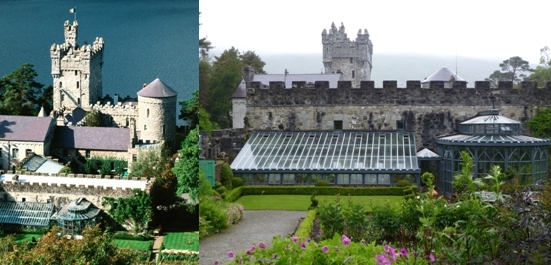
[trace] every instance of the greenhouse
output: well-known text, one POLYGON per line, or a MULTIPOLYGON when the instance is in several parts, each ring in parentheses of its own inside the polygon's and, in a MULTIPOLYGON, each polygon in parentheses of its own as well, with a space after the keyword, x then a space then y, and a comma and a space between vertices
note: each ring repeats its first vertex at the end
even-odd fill
POLYGON ((413 132, 398 131, 390 132, 340 131, 330 132, 254 132, 235 159, 231 165, 234 175, 241 177, 247 185, 313 185, 320 180, 324 180, 333 185, 368 185, 372 186, 379 185, 393 186, 400 180, 406 179, 413 183, 419 184, 419 175, 420 171, 415 150, 416 146, 413 132))
POLYGON ((548 164, 548 148, 551 144, 551 140, 520 135, 521 127, 520 122, 501 116, 497 110, 480 111, 476 117, 463 122, 459 126, 459 134, 443 137, 436 139, 437 147, 437 152, 442 158, 439 163, 438 176, 438 187, 443 194, 450 196, 453 192, 452 182, 455 175, 461 171, 461 152, 465 151, 473 158, 473 177, 478 178, 487 176, 492 166, 498 164, 508 177, 518 176, 520 183, 529 184, 547 178, 548 164))
POLYGON ((0 224, 18 225, 28 227, 44 228, 49 226, 51 218, 55 210, 53 204, 49 203, 27 202, 0 201, 0 224))
POLYGON ((70 202, 69 204, 65 206, 56 214, 55 218, 57 220, 59 227, 63 229, 66 234, 75 235, 80 235, 86 226, 95 226, 99 221, 100 216, 99 214, 101 210, 88 201, 84 198, 79 198, 78 200, 70 202))

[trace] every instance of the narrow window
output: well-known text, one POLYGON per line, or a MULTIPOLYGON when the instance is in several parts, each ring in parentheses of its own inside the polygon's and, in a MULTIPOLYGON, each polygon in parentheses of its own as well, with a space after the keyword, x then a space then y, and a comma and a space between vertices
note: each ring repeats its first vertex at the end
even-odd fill
POLYGON ((149 118, 150 111, 148 107, 147 112, 147 118, 149 118))
POLYGON ((135 162, 137 161, 137 154, 133 154, 132 157, 132 161, 135 162))
POLYGON ((350 62, 352 65, 353 61, 353 57, 350 57, 350 62))
POLYGON ((90 150, 86 150, 85 153, 86 158, 90 158, 90 150))
POLYGON ((77 89, 79 89, 80 88, 79 81, 77 81, 76 84, 77 89))
POLYGON ((341 120, 334 120, 334 130, 342 130, 343 128, 343 121, 341 120))
POLYGON ((78 105, 80 106, 81 104, 81 100, 79 97, 77 100, 78 105))
POLYGON ((26 156, 27 156, 32 153, 32 150, 30 149, 26 149, 26 156))
POLYGON ((165 133, 165 126, 167 125, 163 125, 163 131, 162 132, 164 136, 165 133))
POLYGON ((73 71, 75 72, 75 76, 77 76, 78 75, 78 71, 77 70, 73 71))
POLYGON ((59 84, 59 88, 62 88, 62 82, 60 80, 59 84))
POLYGON ((355 78, 355 72, 353 69, 351 73, 352 73, 352 78, 355 78))
POLYGON ((63 102, 64 100, 64 94, 61 94, 60 101, 63 102))
POLYGON ((147 125, 144 125, 144 131, 147 130, 147 125))
POLYGON ((13 148, 15 149, 12 149, 12 158, 14 159, 18 159, 18 156, 19 152, 17 148, 13 148))

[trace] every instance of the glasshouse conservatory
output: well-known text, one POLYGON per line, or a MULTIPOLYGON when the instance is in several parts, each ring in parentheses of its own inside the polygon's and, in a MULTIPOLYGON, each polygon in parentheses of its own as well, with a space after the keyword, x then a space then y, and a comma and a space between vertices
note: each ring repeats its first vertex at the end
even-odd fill
POLYGON ((388 132, 354 132, 333 131, 329 132, 254 132, 249 139, 231 165, 234 175, 241 177, 247 185, 312 185, 320 180, 324 180, 333 185, 386 185, 390 186, 396 184, 399 180, 406 179, 413 183, 419 184, 419 177, 420 171, 415 150, 416 146, 413 132, 398 131, 388 132))
POLYGON ((520 183, 533 183, 539 180, 547 178, 548 164, 548 146, 551 145, 551 140, 535 138, 521 135, 521 123, 502 116, 499 116, 498 109, 479 112, 477 116, 459 124, 459 134, 443 137, 436 139, 437 147, 437 152, 442 158, 439 163, 438 178, 438 187, 443 194, 450 196, 453 192, 452 182, 456 174, 460 172, 461 152, 466 150, 473 160, 473 178, 486 177, 492 165, 499 165, 506 174, 510 177, 518 176, 520 183))
POLYGON ((0 223, 4 226, 14 226, 30 228, 45 228, 49 227, 52 215, 53 215, 55 210, 53 204, 49 203, 27 202, 0 201, 0 223))
POLYGON ((99 221, 100 216, 99 214, 101 210, 99 209, 90 202, 84 198, 79 198, 78 200, 70 202, 70 203, 62 208, 54 217, 57 221, 59 226, 66 234, 75 235, 80 235, 86 226, 95 226, 99 221))

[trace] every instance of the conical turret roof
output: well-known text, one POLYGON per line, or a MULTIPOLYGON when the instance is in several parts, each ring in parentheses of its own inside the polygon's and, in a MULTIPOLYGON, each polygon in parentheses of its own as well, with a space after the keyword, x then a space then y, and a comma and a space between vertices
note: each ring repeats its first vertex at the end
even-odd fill
POLYGON ((156 78, 156 79, 141 89, 137 94, 142 97, 159 98, 173 97, 177 95, 177 92, 175 91, 160 80, 160 79, 156 78))
POLYGON ((455 76, 455 80, 458 81, 465 81, 465 80, 445 66, 443 66, 437 71, 421 82, 424 83, 432 81, 449 81, 452 75, 455 76))

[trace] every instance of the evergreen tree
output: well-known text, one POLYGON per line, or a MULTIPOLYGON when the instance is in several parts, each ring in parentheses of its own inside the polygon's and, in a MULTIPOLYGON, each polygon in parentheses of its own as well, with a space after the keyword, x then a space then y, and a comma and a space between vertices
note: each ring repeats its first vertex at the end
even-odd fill
POLYGON ((43 89, 44 85, 37 82, 34 79, 37 75, 33 68, 33 64, 25 63, 13 72, 5 76, 0 79, 0 113, 7 115, 15 115, 36 116, 40 110, 41 104, 48 102, 47 95, 43 89))

